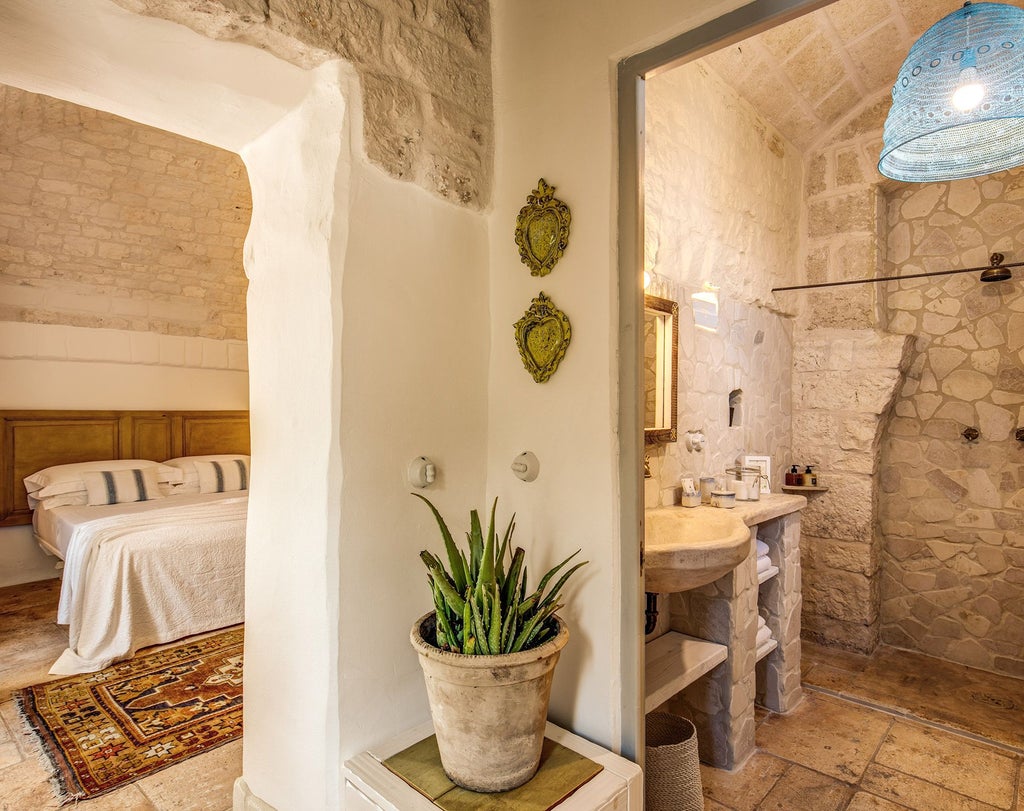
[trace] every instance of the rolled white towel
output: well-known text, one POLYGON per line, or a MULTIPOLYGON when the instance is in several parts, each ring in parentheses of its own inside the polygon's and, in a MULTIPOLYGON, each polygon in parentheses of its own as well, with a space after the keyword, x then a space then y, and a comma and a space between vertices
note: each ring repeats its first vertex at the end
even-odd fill
POLYGON ((766 621, 764 617, 760 615, 758 615, 758 628, 764 627, 766 625, 766 621))
POLYGON ((763 556, 769 554, 769 546, 763 541, 757 538, 756 545, 757 556, 763 556))
POLYGON ((759 628, 756 639, 756 647, 760 647, 766 642, 773 638, 770 629, 766 626, 759 628))
POLYGON ((768 570, 772 565, 770 558, 766 556, 759 556, 757 559, 757 570, 758 574, 762 573, 768 570))

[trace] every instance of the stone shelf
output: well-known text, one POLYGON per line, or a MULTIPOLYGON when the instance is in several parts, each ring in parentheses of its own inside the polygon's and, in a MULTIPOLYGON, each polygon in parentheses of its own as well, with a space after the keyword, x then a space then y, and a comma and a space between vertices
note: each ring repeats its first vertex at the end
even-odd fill
POLYGON ((759 661, 777 648, 778 644, 778 640, 772 638, 761 645, 757 650, 755 661, 759 661))
POLYGON ((645 644, 646 695, 644 709, 646 713, 652 711, 677 693, 727 659, 729 649, 724 645, 707 641, 676 632, 669 632, 645 644))
POLYGON ((780 568, 773 565, 764 571, 758 574, 758 585, 762 584, 773 577, 779 574, 780 568))
POLYGON ((786 492, 799 493, 821 493, 828 492, 829 488, 822 486, 797 486, 785 485, 781 488, 786 492))

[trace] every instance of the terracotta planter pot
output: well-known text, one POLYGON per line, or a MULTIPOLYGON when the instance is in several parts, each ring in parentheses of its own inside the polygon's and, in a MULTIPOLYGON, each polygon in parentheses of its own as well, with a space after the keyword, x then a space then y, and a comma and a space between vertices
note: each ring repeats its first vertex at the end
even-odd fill
POLYGON ((555 638, 537 648, 513 654, 473 656, 444 652, 433 645, 435 615, 433 611, 418 620, 412 628, 411 639, 423 670, 442 764, 448 777, 459 786, 478 792, 496 792, 510 790, 530 780, 539 767, 554 668, 569 635, 566 624, 555 615, 559 629, 555 638))

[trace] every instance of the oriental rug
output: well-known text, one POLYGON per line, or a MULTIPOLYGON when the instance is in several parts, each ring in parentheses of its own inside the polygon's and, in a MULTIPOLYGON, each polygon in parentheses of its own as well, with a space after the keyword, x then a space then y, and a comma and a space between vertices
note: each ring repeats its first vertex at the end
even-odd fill
POLYGON ((137 656, 95 673, 83 674, 25 688, 15 692, 15 700, 26 725, 37 738, 53 770, 52 782, 61 804, 95 797, 242 736, 242 693, 243 629, 239 627, 222 633, 137 656))

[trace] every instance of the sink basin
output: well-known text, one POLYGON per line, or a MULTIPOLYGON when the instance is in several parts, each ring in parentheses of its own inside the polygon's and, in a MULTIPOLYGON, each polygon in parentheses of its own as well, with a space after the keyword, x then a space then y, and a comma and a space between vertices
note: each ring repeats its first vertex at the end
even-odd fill
POLYGON ((652 593, 678 592, 698 587, 714 581, 730 571, 745 559, 751 548, 750 531, 742 519, 721 508, 700 507, 696 508, 669 507, 645 510, 645 589, 652 593))

